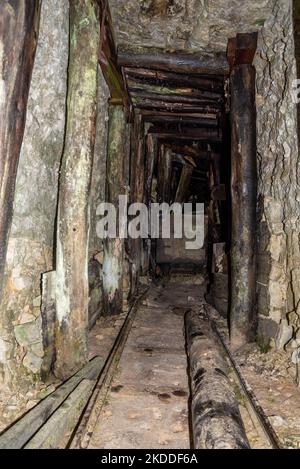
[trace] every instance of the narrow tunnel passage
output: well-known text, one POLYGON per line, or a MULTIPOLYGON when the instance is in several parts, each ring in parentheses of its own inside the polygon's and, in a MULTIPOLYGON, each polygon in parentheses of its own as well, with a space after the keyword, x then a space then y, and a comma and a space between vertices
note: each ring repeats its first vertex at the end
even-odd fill
POLYGON ((237 13, 236 2, 208 1, 199 8, 199 1, 131 0, 21 1, 0 4, 0 295, 0 448, 164 448, 168 449, 231 448, 299 448, 299 346, 299 131, 296 94, 299 47, 299 10, 292 0, 263 0, 261 7, 241 1, 237 13))

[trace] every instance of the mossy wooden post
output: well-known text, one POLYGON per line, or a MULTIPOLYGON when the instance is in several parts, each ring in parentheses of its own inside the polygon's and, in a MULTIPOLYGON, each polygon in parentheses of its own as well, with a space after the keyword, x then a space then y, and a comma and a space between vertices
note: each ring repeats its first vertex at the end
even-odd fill
MULTIPOLYGON (((108 146, 106 184, 106 202, 112 203, 115 206, 118 220, 118 213, 119 195, 125 195, 126 191, 125 182, 126 140, 126 118, 123 106, 122 104, 111 104, 109 110, 108 146)), ((122 313, 123 307, 123 273, 124 251, 124 239, 117 238, 108 238, 104 240, 103 282, 103 295, 104 313, 108 315, 114 315, 122 313)))
POLYGON ((256 313, 255 309, 256 281, 256 209, 257 187, 256 146, 256 119, 255 96, 255 68, 251 65, 256 47, 256 35, 237 35, 235 42, 235 56, 230 77, 231 107, 231 189, 232 211, 231 244, 231 298, 230 321, 230 335, 233 348, 237 348, 254 339, 256 313))
POLYGON ((55 374, 64 380, 87 362, 88 297, 88 243, 89 221, 89 200, 90 184, 95 135, 98 49, 100 32, 96 4, 93 0, 71 0, 70 5, 70 52, 68 78, 67 117, 65 144, 60 175, 56 254, 56 302, 57 318, 55 343, 56 353, 55 374))
MULTIPOLYGON (((130 189, 130 199, 131 203, 141 203, 144 201, 145 179, 145 148, 144 127, 144 123, 141 114, 135 111, 131 137, 131 166, 130 189)), ((132 260, 131 267, 131 295, 135 292, 141 267, 141 258, 142 240, 139 238, 135 239, 130 239, 130 255, 132 260)))
POLYGON ((8 237, 11 225, 12 218, 15 184, 20 151, 23 137, 26 115, 26 108, 37 42, 40 7, 40 2, 36 0, 21 0, 13 2, 0 1, 0 293, 3 286, 3 275, 5 266, 8 237))

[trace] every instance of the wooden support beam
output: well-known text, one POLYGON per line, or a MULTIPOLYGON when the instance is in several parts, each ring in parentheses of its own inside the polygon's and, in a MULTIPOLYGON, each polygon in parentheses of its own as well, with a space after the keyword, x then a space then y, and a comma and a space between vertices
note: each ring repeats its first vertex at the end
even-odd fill
POLYGON ((233 347, 237 348, 254 339, 256 317, 255 304, 256 278, 256 210, 257 188, 256 149, 256 119, 255 96, 255 68, 249 64, 242 64, 233 66, 230 78, 231 110, 231 140, 232 144, 231 157, 231 189, 232 211, 231 246, 231 299, 230 322, 230 334, 233 347))
POLYGON ((218 184, 220 185, 215 185, 211 190, 211 196, 212 200, 217 201, 225 201, 226 199, 226 191, 225 184, 218 184))
POLYGON ((64 379, 68 377, 85 364, 88 358, 87 345, 89 290, 88 280, 89 202, 89 195, 95 136, 97 80, 98 48, 100 32, 96 6, 93 0, 87 0, 83 2, 70 2, 70 36, 74 39, 70 43, 70 51, 68 79, 67 116, 65 143, 60 175, 56 251, 56 300, 57 318, 55 343, 56 351, 55 373, 59 378, 64 379))
POLYGON ((174 115, 166 115, 166 116, 159 114, 160 115, 155 114, 143 115, 143 117, 145 122, 156 124, 164 124, 169 123, 186 125, 190 124, 194 126, 205 127, 211 127, 215 128, 218 127, 218 122, 216 119, 212 119, 201 117, 202 118, 190 117, 185 117, 181 115, 180 116, 174 115))
MULTIPOLYGON (((141 114, 137 111, 134 113, 131 138, 131 166, 130 189, 130 199, 131 203, 140 203, 144 201, 145 177, 145 148, 144 127, 144 123, 141 114)), ((141 266, 141 254, 142 240, 138 238, 139 239, 130 239, 130 256, 132 260, 131 267, 131 296, 135 293, 136 289, 141 266)))
POLYGON ((140 83, 130 79, 127 79, 128 88, 131 93, 137 93, 142 92, 155 95, 172 96, 179 96, 186 97, 198 99, 221 100, 224 94, 223 92, 216 92, 204 90, 199 90, 189 87, 189 88, 181 86, 182 87, 171 87, 166 85, 156 85, 145 83, 140 83))
POLYGON ((215 116, 220 114, 222 109, 222 105, 220 104, 204 101, 200 104, 183 103, 177 102, 166 102, 162 100, 152 99, 134 98, 134 104, 137 109, 145 109, 162 111, 188 113, 194 113, 211 114, 215 116))
POLYGON ((15 2, 1 1, 0 6, 0 137, 0 270, 0 295, 3 285, 3 279, 6 260, 8 237, 11 225, 13 208, 15 184, 21 146, 23 138, 26 116, 26 110, 29 90, 37 42, 40 10, 40 2, 33 0, 15 2))
POLYGON ((161 160, 162 165, 159 169, 159 171, 162 170, 163 179, 162 194, 162 202, 165 202, 170 203, 171 187, 172 163, 172 150, 164 147, 164 155, 162 161, 161 160))
POLYGON ((221 104, 221 97, 214 98, 208 97, 197 97, 184 95, 155 93, 145 90, 138 90, 130 88, 129 89, 133 104, 136 105, 142 102, 142 100, 147 100, 162 101, 168 103, 179 103, 188 104, 196 106, 198 105, 203 106, 215 106, 219 107, 221 104))
POLYGON ((175 198, 175 202, 182 203, 186 202, 186 197, 188 192, 191 179, 193 171, 193 166, 189 164, 187 164, 182 166, 182 168, 179 183, 177 189, 175 198))
POLYGON ((177 144, 167 143, 166 145, 172 148, 173 152, 176 153, 183 154, 194 157, 197 159, 201 159, 209 161, 214 160, 219 161, 220 157, 220 154, 214 152, 201 150, 192 146, 187 145, 183 143, 182 147, 177 144))
POLYGON ((184 87, 191 87, 195 89, 211 91, 219 93, 224 93, 224 77, 211 75, 209 76, 201 76, 179 73, 166 72, 139 68, 123 68, 127 78, 136 83, 142 83, 161 84, 161 86, 173 86, 181 88, 184 87))
POLYGON ((177 111, 179 112, 173 112, 166 110, 148 110, 144 109, 146 110, 141 110, 139 111, 140 113, 143 117, 145 121, 148 116, 170 117, 186 119, 192 119, 199 120, 203 119, 218 123, 218 121, 217 117, 215 113, 211 114, 207 113, 208 112, 202 113, 194 112, 188 113, 190 112, 183 112, 177 111))
POLYGON ((147 69, 165 71, 191 74, 224 75, 228 75, 228 64, 226 60, 226 56, 223 52, 207 53, 183 53, 179 52, 163 53, 149 49, 145 49, 140 52, 133 52, 129 50, 120 50, 118 53, 118 62, 120 66, 126 67, 143 68, 147 69))
POLYGON ((161 127, 153 127, 155 126, 149 128, 149 133, 157 136, 164 139, 183 140, 196 140, 203 141, 222 142, 222 134, 219 129, 201 128, 182 128, 181 126, 177 129, 165 129, 161 127))
POLYGON ((152 134, 148 134, 146 140, 146 157, 145 180, 144 201, 147 205, 151 202, 151 196, 152 182, 154 166, 157 158, 157 140, 152 134))
MULTIPOLYGON (((109 110, 108 144, 107 155, 106 178, 106 201, 114 205, 118 219, 119 213, 118 209, 119 203, 119 195, 125 195, 125 170, 126 150, 125 146, 126 138, 126 117, 122 105, 110 105, 109 110)), ((116 238, 105 238, 104 243, 103 276, 103 303, 105 315, 114 315, 121 314, 123 310, 123 274, 124 252, 124 239, 118 238, 119 232, 116 238)))
POLYGON ((111 98, 120 99, 126 107, 129 113, 130 105, 126 85, 121 68, 117 62, 117 55, 116 44, 108 0, 97 0, 99 7, 99 14, 101 27, 100 30, 99 64, 100 64, 103 75, 110 91, 111 98))
POLYGON ((158 202, 170 202, 171 188, 172 164, 172 152, 170 148, 168 148, 164 145, 160 145, 158 159, 158 202))

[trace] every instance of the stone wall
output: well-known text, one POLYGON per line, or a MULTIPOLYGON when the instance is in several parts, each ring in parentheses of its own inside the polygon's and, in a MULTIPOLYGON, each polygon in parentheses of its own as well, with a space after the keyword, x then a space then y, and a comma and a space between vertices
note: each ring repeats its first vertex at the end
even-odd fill
POLYGON ((43 0, 42 5, 38 43, 30 91, 25 131, 18 170, 14 206, 14 213, 8 248, 5 278, 6 283, 1 305, 0 334, 0 355, 1 369, 5 382, 12 383, 26 381, 26 377, 39 373, 43 355, 40 308, 40 291, 41 273, 53 269, 53 239, 57 200, 58 173, 64 138, 68 55, 68 0, 43 0))
POLYGON ((272 0, 272 11, 259 35, 259 53, 256 58, 255 64, 257 71, 257 117, 259 192, 258 214, 259 218, 258 233, 259 244, 258 269, 258 291, 259 335, 266 341, 275 336, 280 320, 287 317, 291 323, 297 323, 300 304, 300 252, 299 248, 300 220, 299 153, 298 149, 296 107, 292 101, 292 82, 296 77, 292 8, 292 0, 272 0))

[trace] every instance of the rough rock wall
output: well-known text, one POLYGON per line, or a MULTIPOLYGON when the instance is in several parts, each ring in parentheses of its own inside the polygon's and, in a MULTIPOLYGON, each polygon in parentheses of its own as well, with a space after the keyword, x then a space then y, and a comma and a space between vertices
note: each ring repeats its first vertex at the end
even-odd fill
POLYGON ((266 340, 275 335, 281 319, 287 316, 290 322, 297 323, 300 305, 300 250, 299 246, 300 220, 299 156, 297 134, 297 118, 296 107, 293 103, 291 94, 292 82, 296 77, 292 9, 292 0, 272 0, 272 12, 260 34, 259 41, 260 54, 256 57, 257 81, 257 121, 259 188, 259 223, 258 291, 259 334, 266 340))
POLYGON ((154 47, 171 50, 199 50, 203 49, 214 50, 226 50, 228 37, 232 37, 238 32, 248 32, 260 28, 269 14, 270 9, 269 0, 219 0, 108 0, 111 8, 118 44, 127 47, 133 46, 154 47))
POLYGON ((53 269, 53 239, 57 200, 58 173, 64 138, 68 55, 68 0, 43 0, 38 44, 30 90, 26 124, 18 171, 14 205, 14 213, 8 248, 6 271, 6 285, 1 304, 0 331, 0 364, 5 382, 20 384, 23 375, 23 385, 27 375, 39 373, 43 354, 41 331, 40 296, 41 273, 53 269))

